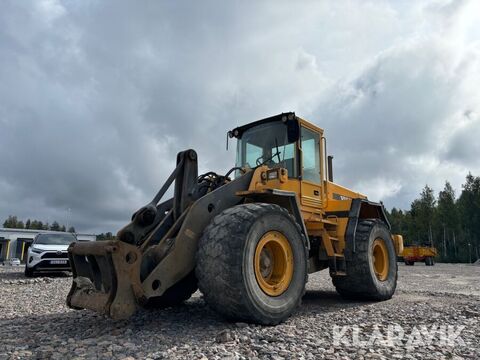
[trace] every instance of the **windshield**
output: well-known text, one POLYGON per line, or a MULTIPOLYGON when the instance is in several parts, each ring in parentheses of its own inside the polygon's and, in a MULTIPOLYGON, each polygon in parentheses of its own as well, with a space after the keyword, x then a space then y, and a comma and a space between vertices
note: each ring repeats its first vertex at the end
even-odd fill
POLYGON ((265 124, 259 125, 246 130, 238 141, 236 167, 254 168, 260 165, 264 164, 270 167, 282 167, 287 169, 289 177, 297 177, 295 164, 296 154, 295 142, 288 142, 287 126, 281 122, 271 122, 265 124))
POLYGON ((37 238, 35 242, 35 244, 49 245, 68 245, 76 240, 75 236, 71 234, 66 233, 64 234, 40 234, 37 238))

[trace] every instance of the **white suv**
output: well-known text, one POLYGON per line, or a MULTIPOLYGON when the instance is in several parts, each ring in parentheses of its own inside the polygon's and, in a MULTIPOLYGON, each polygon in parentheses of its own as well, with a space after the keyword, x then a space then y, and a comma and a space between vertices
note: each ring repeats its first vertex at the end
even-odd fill
POLYGON ((36 236, 32 244, 28 249, 28 254, 25 269, 25 276, 32 277, 34 273, 40 271, 45 272, 72 271, 69 262, 67 249, 71 243, 77 240, 74 234, 68 233, 43 233, 36 236))

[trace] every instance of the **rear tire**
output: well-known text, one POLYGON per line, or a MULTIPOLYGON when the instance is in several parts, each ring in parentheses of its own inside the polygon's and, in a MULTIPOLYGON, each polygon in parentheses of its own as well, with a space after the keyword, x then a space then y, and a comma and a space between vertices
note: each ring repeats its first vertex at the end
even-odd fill
POLYGON ((216 311, 229 319, 269 325, 277 324, 289 317, 300 304, 304 292, 307 279, 307 256, 304 238, 300 227, 289 213, 283 208, 277 205, 258 203, 251 203, 236 206, 226 210, 214 218, 212 222, 205 230, 198 247, 196 273, 201 291, 207 304, 216 311))
POLYGON ((337 276, 331 278, 335 286, 337 291, 342 297, 350 299, 372 300, 383 301, 391 298, 395 292, 397 281, 397 265, 395 249, 390 232, 385 223, 377 219, 370 219, 368 220, 360 220, 357 227, 356 238, 356 252, 352 254, 353 256, 352 260, 347 262, 346 268, 347 272, 347 276, 337 276), (381 251, 380 256, 378 251, 381 251))
POLYGON ((197 281, 194 271, 193 271, 186 276, 186 277, 169 288, 165 292, 162 296, 155 297, 149 298, 147 302, 144 306, 147 308, 163 308, 172 307, 180 304, 189 299, 193 293, 194 293, 198 290, 197 281))

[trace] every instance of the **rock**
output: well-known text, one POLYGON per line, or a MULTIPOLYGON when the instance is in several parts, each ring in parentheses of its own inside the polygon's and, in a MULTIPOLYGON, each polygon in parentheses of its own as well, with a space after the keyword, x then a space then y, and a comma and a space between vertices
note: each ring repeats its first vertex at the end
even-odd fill
POLYGON ((222 331, 217 335, 215 339, 217 343, 226 343, 234 340, 235 338, 229 330, 225 330, 223 331, 222 331))

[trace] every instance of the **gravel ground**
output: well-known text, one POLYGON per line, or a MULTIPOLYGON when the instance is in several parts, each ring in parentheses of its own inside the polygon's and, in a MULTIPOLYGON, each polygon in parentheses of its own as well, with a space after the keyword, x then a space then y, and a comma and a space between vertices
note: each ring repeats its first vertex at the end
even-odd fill
POLYGON ((64 305, 71 280, 69 276, 24 278, 22 267, 0 267, 0 359, 39 358, 67 359, 71 358, 126 359, 240 359, 251 358, 270 359, 315 358, 338 359, 480 359, 480 266, 443 264, 427 267, 421 264, 411 267, 400 264, 398 290, 393 299, 379 303, 344 301, 337 295, 326 271, 311 275, 302 307, 286 322, 274 327, 257 326, 240 323, 228 323, 206 307, 199 292, 182 306, 163 310, 140 310, 131 320, 117 322, 103 318, 89 311, 72 311, 64 305))

